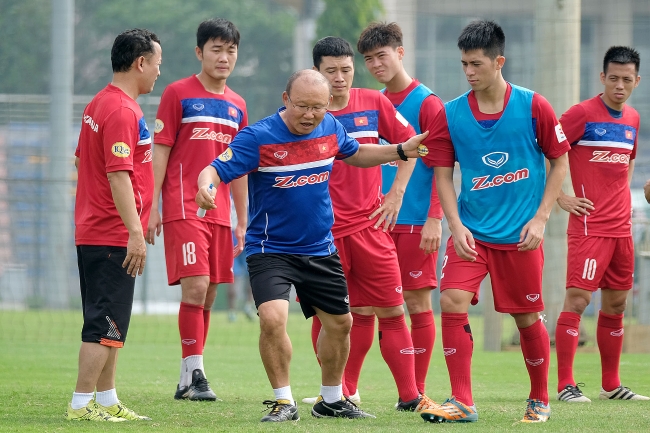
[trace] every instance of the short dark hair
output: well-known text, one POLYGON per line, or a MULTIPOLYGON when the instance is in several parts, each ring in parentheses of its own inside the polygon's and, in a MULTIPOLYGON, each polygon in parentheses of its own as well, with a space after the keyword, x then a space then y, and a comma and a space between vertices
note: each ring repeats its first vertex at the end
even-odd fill
POLYGON ((154 53, 154 42, 160 44, 160 40, 154 33, 144 29, 135 28, 130 30, 125 31, 119 34, 114 41, 111 51, 111 57, 112 69, 114 73, 129 71, 134 61, 141 56, 147 56, 154 53))
POLYGON ((221 39, 223 42, 230 43, 238 47, 240 39, 240 33, 236 26, 230 21, 223 18, 213 18, 201 22, 197 30, 197 45, 201 51, 209 40, 216 39, 221 39))
POLYGON ((357 43, 357 49, 362 55, 372 50, 383 47, 388 46, 395 48, 403 45, 402 41, 403 37, 400 26, 394 22, 389 23, 383 22, 373 22, 366 27, 362 32, 357 43))
POLYGON ((344 39, 339 37, 328 36, 317 41, 312 50, 313 63, 316 68, 320 68, 323 57, 329 56, 334 57, 349 57, 354 58, 354 52, 350 43, 344 39))
POLYGON ((480 49, 482 49, 485 55, 493 60, 498 56, 503 56, 505 51, 505 35, 502 28, 496 22, 487 20, 476 20, 467 25, 462 31, 458 39, 457 45, 460 50, 464 52, 480 49))
POLYGON ((606 75, 609 63, 626 64, 634 64, 637 75, 640 67, 640 55, 636 50, 630 47, 622 46, 612 46, 607 51, 604 57, 603 66, 603 71, 606 75))

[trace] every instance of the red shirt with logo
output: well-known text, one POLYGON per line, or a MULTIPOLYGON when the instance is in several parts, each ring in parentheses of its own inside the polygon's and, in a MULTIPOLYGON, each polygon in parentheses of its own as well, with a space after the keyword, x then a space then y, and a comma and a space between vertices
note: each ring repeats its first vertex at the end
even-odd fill
MULTIPOLYGON (((196 215, 199 206, 194 201, 197 191, 197 180, 200 172, 226 150, 238 131, 248 124, 246 105, 241 97, 226 86, 223 95, 207 92, 195 74, 168 85, 163 92, 157 114, 154 140, 155 144, 172 146, 162 187, 162 213, 163 223, 183 219, 200 219, 196 215)), ((230 190, 228 184, 219 185, 215 199, 216 209, 206 213, 203 221, 230 227, 231 223, 230 216, 230 190)))
POLYGON ((599 95, 571 107, 571 108, 559 118, 571 147, 568 154, 569 158, 572 183, 576 197, 585 197, 593 202, 594 210, 588 215, 578 216, 570 214, 567 233, 588 236, 611 237, 631 237, 631 196, 628 178, 630 160, 635 160, 640 119, 638 112, 632 107, 625 105, 621 116, 617 118, 611 114, 599 95))
MULTIPOLYGON (((369 216, 381 205, 383 199, 381 166, 363 168, 351 166, 340 160, 335 160, 328 185, 334 209, 335 221, 331 231, 337 239, 360 231, 374 224, 377 219, 369 220, 369 216)), ((416 133, 402 115, 398 113, 391 102, 379 91, 367 89, 351 88, 348 105, 343 109, 330 112, 345 128, 349 136, 356 139, 360 144, 379 144, 380 137, 392 144, 403 143, 416 133)))
POLYGON ((110 84, 97 94, 84 110, 81 130, 75 155, 80 158, 78 170, 78 179, 75 209, 75 244, 80 245, 127 246, 129 234, 115 206, 107 173, 121 171, 128 171, 133 188, 134 199, 144 232, 147 226, 152 203, 153 181, 151 138, 142 112, 137 102, 128 96, 119 88, 110 84))

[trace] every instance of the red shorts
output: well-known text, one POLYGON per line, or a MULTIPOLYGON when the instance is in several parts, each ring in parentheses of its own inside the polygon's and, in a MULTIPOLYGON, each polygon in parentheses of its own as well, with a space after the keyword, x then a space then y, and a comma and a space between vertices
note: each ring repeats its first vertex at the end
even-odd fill
POLYGON ((361 307, 365 306, 382 307, 391 307, 403 305, 402 285, 396 249, 390 235, 382 230, 369 227, 361 231, 335 240, 335 245, 339 251, 342 267, 348 283, 349 301, 350 307, 361 307))
POLYGON ((437 251, 431 254, 426 254, 420 249, 421 235, 418 229, 418 233, 399 233, 391 232, 391 236, 396 247, 401 273, 402 286, 404 290, 415 290, 425 288, 436 288, 438 285, 436 274, 436 266, 438 255, 437 251))
POLYGON ((234 282, 233 271, 233 245, 231 229, 225 226, 196 220, 176 220, 164 224, 163 232, 168 280, 168 285, 179 285, 182 278, 196 276, 210 276, 210 283, 230 283, 234 282))
POLYGON ((634 246, 632 237, 612 238, 575 235, 568 235, 567 288, 573 287, 591 291, 595 291, 599 288, 604 288, 618 290, 630 290, 633 286, 634 256, 634 246))
POLYGON ((472 305, 477 304, 480 285, 488 272, 491 279, 495 311, 505 313, 527 313, 544 311, 544 305, 542 297, 542 272, 544 261, 544 255, 542 247, 532 251, 502 250, 488 247, 476 241, 476 249, 478 253, 475 262, 463 260, 457 255, 453 243, 451 236, 448 242, 440 279, 440 290, 453 289, 458 289, 474 293, 472 305))

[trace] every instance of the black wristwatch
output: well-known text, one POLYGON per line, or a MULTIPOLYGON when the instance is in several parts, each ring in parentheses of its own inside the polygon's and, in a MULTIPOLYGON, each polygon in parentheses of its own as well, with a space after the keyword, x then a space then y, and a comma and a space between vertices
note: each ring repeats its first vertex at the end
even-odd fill
POLYGON ((397 153, 401 160, 406 161, 408 161, 408 158, 405 154, 402 147, 402 145, 401 143, 397 145, 396 149, 397 153))

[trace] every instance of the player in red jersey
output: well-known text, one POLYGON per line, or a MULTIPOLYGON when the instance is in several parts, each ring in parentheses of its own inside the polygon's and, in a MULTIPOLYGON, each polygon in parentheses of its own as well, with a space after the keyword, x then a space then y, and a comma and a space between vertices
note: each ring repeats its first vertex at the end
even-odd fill
POLYGON ((136 275, 142 275, 146 257, 144 233, 152 203, 153 176, 151 160, 151 138, 142 112, 136 100, 139 95, 151 92, 160 73, 161 53, 160 39, 148 30, 134 29, 118 34, 111 51, 113 81, 95 96, 84 110, 75 163, 78 169, 78 179, 75 210, 75 241, 77 248, 83 315, 82 343, 79 355, 79 367, 76 388, 65 415, 66 419, 116 422, 130 420, 149 420, 150 418, 138 415, 119 402, 115 388, 115 376, 118 351, 125 343, 130 321, 136 275))
MULTIPOLYGON (((404 203, 395 226, 391 233, 397 249, 403 286, 403 295, 411 322, 411 335, 414 347, 416 381, 420 394, 425 392, 426 378, 434 345, 436 332, 431 300, 431 293, 437 286, 436 266, 441 239, 443 214, 435 185, 433 170, 421 161, 416 161, 416 165, 403 198, 404 203)), ((443 108, 442 100, 416 79, 411 78, 404 68, 402 60, 405 53, 402 44, 402 31, 396 23, 372 23, 362 33, 357 44, 357 49, 364 57, 366 67, 376 80, 386 86, 383 92, 400 113, 419 131, 433 130, 433 119, 443 108)), ((395 170, 383 165, 385 191, 387 182, 391 182, 395 170)))
POLYGON ((500 26, 492 21, 479 20, 466 25, 458 40, 462 66, 472 90, 447 103, 434 121, 433 141, 421 149, 427 164, 434 166, 438 192, 451 233, 441 274, 441 322, 445 359, 451 382, 452 396, 439 410, 426 411, 422 415, 425 420, 435 422, 469 422, 479 420, 471 390, 471 365, 473 341, 468 315, 469 305, 477 303, 480 284, 488 272, 492 281, 495 311, 512 315, 519 330, 522 350, 531 385, 523 422, 545 422, 551 416, 548 398, 549 337, 539 314, 544 308, 542 297, 543 235, 545 226, 567 171, 569 146, 549 102, 536 92, 506 82, 503 75, 505 36, 500 26), (457 199, 453 181, 455 161, 459 163, 461 171, 461 193, 457 199), (547 178, 545 159, 549 159, 550 167, 547 178))
POLYGON ((226 185, 218 190, 215 197, 217 208, 201 217, 197 216, 198 207, 194 201, 196 179, 201 170, 225 150, 234 137, 248 123, 245 101, 227 86, 226 81, 236 64, 240 35, 234 24, 224 19, 218 18, 204 21, 198 26, 196 55, 201 64, 201 72, 170 84, 163 93, 157 115, 154 140, 155 146, 153 161, 155 179, 154 204, 148 226, 147 241, 152 244, 164 225, 164 241, 169 285, 180 284, 182 293, 178 319, 182 352, 180 380, 174 398, 213 401, 218 399, 206 380, 203 361, 203 352, 208 333, 211 307, 215 299, 217 284, 234 282, 232 270, 234 256, 242 252, 246 225, 247 180, 245 176, 232 182, 232 190, 226 185), (234 250, 230 222, 230 198, 231 190, 238 221, 235 233, 237 244, 234 250), (158 208, 161 192, 163 209, 162 221, 158 208))
MULTIPOLYGON (((392 372, 398 389, 398 410, 418 411, 435 406, 435 402, 419 392, 415 380, 413 346, 404 318, 402 284, 395 246, 387 230, 395 225, 403 195, 415 161, 399 161, 399 169, 391 190, 385 200, 381 193, 382 177, 381 167, 361 168, 351 166, 335 160, 329 188, 334 210, 335 220, 332 230, 348 284, 353 324, 351 335, 351 347, 345 374, 346 387, 353 399, 358 401, 357 381, 361 363, 372 344, 375 314, 379 320, 381 354, 392 372), (347 381, 348 369, 352 363, 356 374, 352 383, 347 381), (369 326, 355 328, 354 322, 373 321, 369 326)), ((380 92, 367 89, 351 88, 354 75, 354 53, 350 44, 342 38, 327 37, 318 41, 313 48, 314 69, 323 74, 331 84, 333 98, 327 110, 343 124, 350 136, 365 144, 379 144, 380 139, 393 143, 402 143, 416 133, 404 118, 380 92)), ((318 337, 319 323, 314 319, 313 344, 318 337)))
POLYGON ((601 288, 602 303, 597 326, 597 340, 601 358, 602 376, 600 399, 637 400, 650 400, 621 385, 619 367, 624 332, 623 319, 628 293, 633 286, 634 252, 632 234, 630 185, 634 168, 640 119, 636 110, 625 103, 641 80, 638 74, 640 62, 639 53, 630 47, 613 46, 606 52, 600 78, 605 90, 601 94, 575 105, 562 115, 560 122, 572 147, 569 156, 571 175, 575 197, 562 193, 557 201, 570 215, 568 230, 568 243, 567 288, 563 310, 558 319, 556 330, 556 350, 558 361, 558 400, 569 402, 590 402, 577 385, 573 373, 573 364, 578 342, 581 315, 591 300, 592 293, 601 288))

